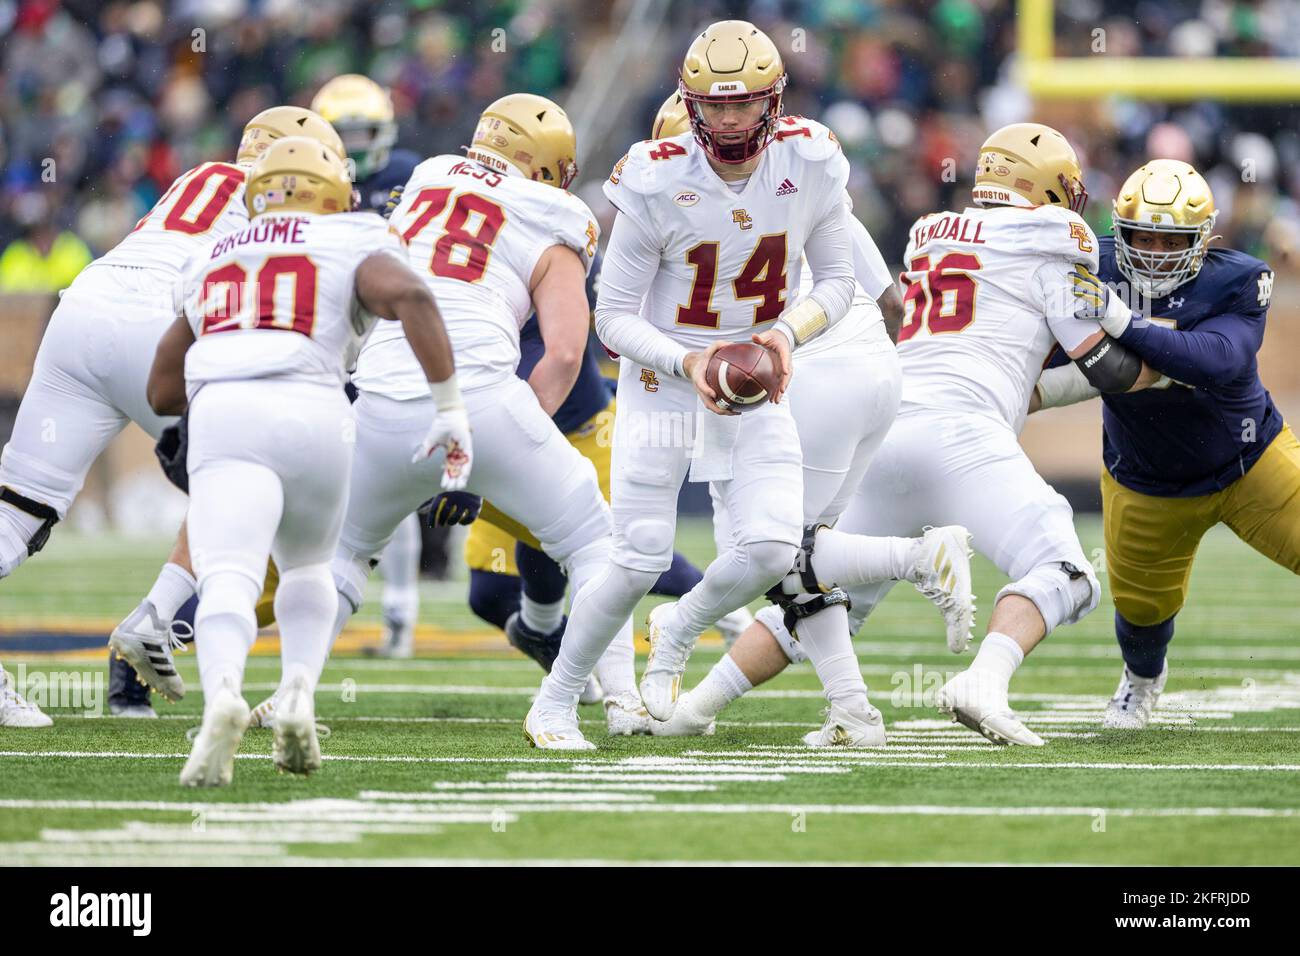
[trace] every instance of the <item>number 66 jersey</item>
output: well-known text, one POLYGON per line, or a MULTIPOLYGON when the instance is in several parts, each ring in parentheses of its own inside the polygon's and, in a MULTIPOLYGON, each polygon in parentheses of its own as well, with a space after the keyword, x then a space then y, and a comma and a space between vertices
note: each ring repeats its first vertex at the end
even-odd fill
POLYGON ((1040 206, 1031 208, 995 207, 932 214, 919 219, 911 230, 902 277, 904 316, 897 344, 904 373, 902 405, 953 412, 970 411, 996 416, 1018 433, 1024 422, 1030 395, 1046 360, 1056 342, 1069 351, 1101 328, 1094 322, 1074 318, 1068 276, 1076 262, 1097 270, 1098 241, 1080 215, 1057 206, 1040 206))

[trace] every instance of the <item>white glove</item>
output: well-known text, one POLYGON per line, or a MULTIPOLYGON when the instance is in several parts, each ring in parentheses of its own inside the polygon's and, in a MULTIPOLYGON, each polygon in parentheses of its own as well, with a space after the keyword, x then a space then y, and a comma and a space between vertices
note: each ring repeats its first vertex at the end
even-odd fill
POLYGON ((446 448, 446 454, 441 486, 444 491, 459 491, 465 488, 470 475, 472 462, 472 442, 469 421, 454 375, 443 383, 430 383, 430 389, 437 406, 437 413, 425 438, 412 457, 412 464, 429 458, 437 448, 446 448))
POLYGON ((1090 319, 1099 323, 1104 331, 1113 338, 1119 338, 1131 323, 1133 313, 1121 296, 1117 295, 1095 274, 1081 264, 1076 264, 1070 275, 1072 293, 1076 300, 1075 317, 1081 319, 1090 319))
POLYGON ((1070 363, 1063 366, 1046 369, 1042 372, 1036 386, 1040 401, 1040 409, 1046 409, 1074 404, 1099 396, 1101 392, 1091 385, 1077 365, 1070 363))

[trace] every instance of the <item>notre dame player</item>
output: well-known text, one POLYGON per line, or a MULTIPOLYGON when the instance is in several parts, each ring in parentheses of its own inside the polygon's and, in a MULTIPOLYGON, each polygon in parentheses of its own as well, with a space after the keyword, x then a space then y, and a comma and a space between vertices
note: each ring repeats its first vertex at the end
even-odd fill
MULTIPOLYGON (((1116 610, 1116 634, 1126 668, 1103 720, 1106 728, 1137 729, 1146 726, 1167 678, 1166 649, 1173 636, 1175 617, 1186 601, 1193 557, 1204 533, 1221 521, 1259 552, 1300 575, 1300 445, 1260 380, 1255 356, 1262 344, 1274 275, 1267 263, 1236 250, 1209 247, 1217 214, 1209 185, 1191 165, 1173 160, 1153 160, 1131 174, 1113 205, 1114 236, 1100 238, 1100 276, 1077 273, 1074 291, 1082 314, 1099 320, 1109 334, 1167 378, 1155 387, 1138 393, 1105 395, 1102 487, 1106 565, 1116 610)), ((1094 394, 1071 365, 1043 373, 1037 392, 1043 408, 1078 401, 1094 394)))

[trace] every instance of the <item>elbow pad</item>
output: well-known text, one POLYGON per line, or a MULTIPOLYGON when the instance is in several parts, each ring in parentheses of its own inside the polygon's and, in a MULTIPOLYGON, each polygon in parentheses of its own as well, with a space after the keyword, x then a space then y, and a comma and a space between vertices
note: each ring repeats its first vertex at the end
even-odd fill
POLYGON ((1096 345, 1083 355, 1073 360, 1090 384, 1104 394, 1114 394, 1128 392, 1136 382, 1141 372, 1143 363, 1139 357, 1126 349, 1109 335, 1105 335, 1096 345))

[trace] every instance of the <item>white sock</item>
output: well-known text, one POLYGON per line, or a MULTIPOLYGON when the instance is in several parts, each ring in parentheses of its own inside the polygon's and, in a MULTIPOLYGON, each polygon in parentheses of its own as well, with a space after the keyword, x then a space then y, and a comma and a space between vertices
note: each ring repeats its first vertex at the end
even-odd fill
POLYGON ((254 607, 261 589, 252 579, 235 572, 216 572, 206 579, 195 621, 195 645, 199 672, 206 703, 211 701, 222 684, 228 682, 237 693, 240 689, 247 657, 256 639, 256 623, 254 607))
POLYGON ((167 562, 162 568, 146 598, 153 606, 161 621, 170 623, 183 604, 196 593, 196 581, 192 574, 178 564, 167 562))
POLYGON ((521 603, 520 608, 521 620, 524 625, 539 633, 549 635, 559 628, 563 620, 564 606, 563 598, 556 602, 543 603, 532 600, 525 592, 521 591, 521 603))
MULTIPOLYGON (((817 534, 811 563, 820 582, 848 588, 907 578, 911 562, 911 554, 916 538, 878 537, 845 533, 824 527, 817 534)), ((785 580, 784 589, 788 594, 800 593, 803 589, 797 574, 791 574, 785 580)))
POLYGON ((621 629, 598 660, 593 672, 606 698, 626 694, 638 696, 635 669, 635 652, 631 626, 621 629))
POLYGON ((411 514, 401 522, 380 557, 379 569, 384 579, 384 587, 381 602, 384 616, 408 624, 414 624, 418 616, 419 602, 418 578, 420 553, 422 542, 418 515, 411 514))
POLYGON ((711 718, 715 717, 731 702, 737 699, 752 688, 752 684, 730 655, 725 655, 709 672, 701 683, 690 692, 693 709, 702 716, 711 718))
POLYGON ((991 675, 997 675, 1005 684, 1009 684, 1011 678, 1024 659, 1024 653, 1019 644, 1011 637, 1001 632, 989 632, 980 644, 978 652, 970 666, 971 670, 980 670, 991 675))
MULTIPOLYGON (((867 689, 853 648, 848 626, 847 611, 844 605, 836 605, 797 621, 796 630, 800 644, 807 654, 822 684, 829 702, 854 712, 865 710, 868 705, 867 689)), ((815 596, 805 596, 809 601, 815 596)))
POLYGON ((335 588, 328 565, 323 563, 282 572, 274 603, 280 634, 283 684, 301 674, 314 691, 327 657, 330 644, 330 630, 337 615, 338 603, 343 600, 335 588))

